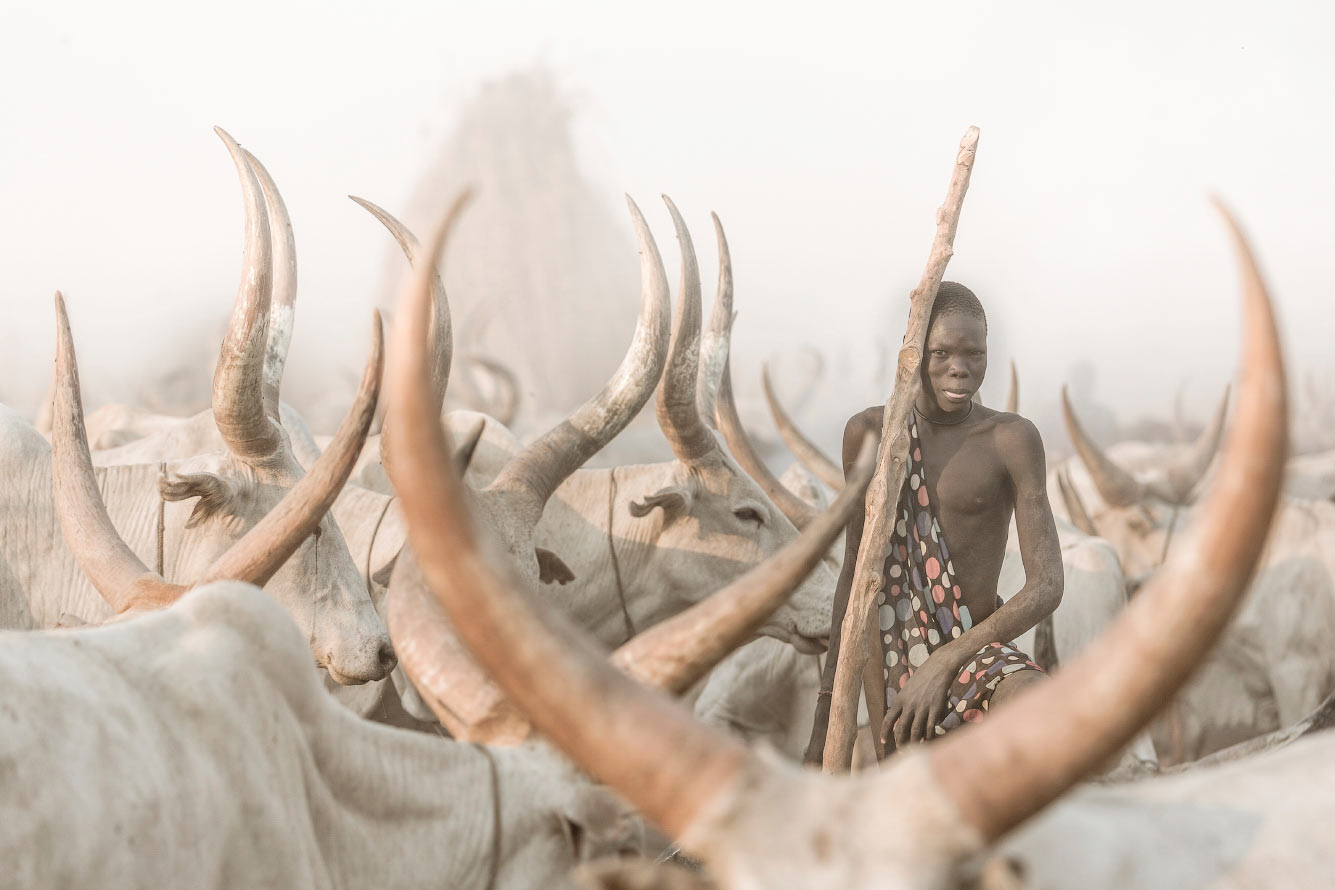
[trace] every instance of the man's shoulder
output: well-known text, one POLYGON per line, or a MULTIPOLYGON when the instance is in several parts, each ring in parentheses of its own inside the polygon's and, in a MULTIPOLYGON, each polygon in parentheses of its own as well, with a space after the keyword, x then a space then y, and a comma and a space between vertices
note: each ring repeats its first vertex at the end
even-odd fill
POLYGON ((998 411, 991 421, 995 425, 993 439, 998 452, 1008 464, 1020 463, 1045 465, 1046 461, 1043 443, 1036 425, 1028 419, 1017 414, 998 411))
POLYGON ((879 436, 883 425, 884 406, 872 406, 850 417, 845 427, 843 439, 843 457, 846 469, 856 458, 868 433, 872 433, 879 436))
POLYGON ((882 428, 884 419, 884 405, 874 405, 850 417, 846 425, 846 433, 864 434, 869 431, 875 431, 879 432, 882 428))

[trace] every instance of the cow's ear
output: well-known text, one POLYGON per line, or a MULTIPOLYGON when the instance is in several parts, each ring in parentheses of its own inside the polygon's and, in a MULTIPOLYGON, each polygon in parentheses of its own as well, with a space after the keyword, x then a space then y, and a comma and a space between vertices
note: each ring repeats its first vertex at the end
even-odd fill
POLYGON ((232 515, 238 499, 236 488, 231 482, 211 473, 199 473, 178 476, 174 478, 162 478, 159 483, 161 498, 167 501, 180 501, 198 497, 199 500, 186 523, 186 528, 192 528, 215 516, 232 515))
POLYGON ((383 588, 388 587, 401 550, 396 552, 386 563, 372 574, 371 579, 373 583, 383 588))
POLYGON ((578 884, 588 890, 717 890, 717 885, 704 875, 674 864, 641 860, 602 859, 594 861, 572 872, 578 884))
POLYGON ((535 551, 539 566, 539 578, 542 584, 555 583, 559 585, 564 585, 576 579, 575 574, 560 557, 547 549, 538 547, 535 551))
POLYGON ((630 514, 637 518, 646 516, 655 508, 663 508, 665 524, 684 515, 689 511, 692 501, 692 494, 687 487, 673 484, 638 501, 632 501, 629 506, 630 514))

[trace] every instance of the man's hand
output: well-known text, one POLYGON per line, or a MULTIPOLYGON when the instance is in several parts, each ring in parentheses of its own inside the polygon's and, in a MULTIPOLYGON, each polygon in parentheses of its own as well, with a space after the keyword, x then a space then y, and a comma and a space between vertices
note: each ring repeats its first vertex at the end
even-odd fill
POLYGON ((880 730, 881 743, 888 745, 893 732, 894 748, 900 749, 907 743, 924 741, 933 737, 935 728, 947 713, 947 697, 951 684, 959 674, 960 667, 959 660, 948 647, 936 651, 914 673, 889 706, 880 730))

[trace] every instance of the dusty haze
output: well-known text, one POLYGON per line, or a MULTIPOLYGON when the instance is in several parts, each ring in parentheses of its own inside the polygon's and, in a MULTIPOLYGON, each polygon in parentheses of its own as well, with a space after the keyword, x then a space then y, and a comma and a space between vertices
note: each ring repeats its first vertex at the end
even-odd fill
POLYGON ((0 45, 4 89, 0 293, 0 400, 31 413, 50 374, 54 289, 67 294, 89 401, 141 401, 167 370, 196 360, 210 375, 219 325, 237 285, 242 221, 234 171, 210 127, 221 124, 267 164, 294 216, 301 278, 297 325, 285 392, 300 405, 336 413, 352 398, 347 371, 364 361, 370 315, 399 259, 377 224, 344 196, 358 193, 422 227, 459 177, 482 177, 486 189, 447 276, 459 326, 482 323, 475 307, 495 303, 482 345, 516 353, 543 409, 580 398, 614 366, 632 328, 638 270, 622 193, 641 202, 670 265, 677 252, 658 194, 670 193, 692 226, 709 296, 715 267, 709 210, 728 227, 737 280, 736 376, 742 396, 753 398, 763 357, 815 436, 832 448, 848 413, 885 398, 884 356, 901 338, 909 291, 921 273, 958 138, 970 123, 982 127, 980 153, 948 276, 972 285, 989 309, 993 371, 983 395, 999 404, 1010 358, 1021 366, 1022 412, 1037 417, 1054 451, 1062 440, 1053 409, 1059 384, 1075 378, 1121 423, 1169 415, 1179 387, 1189 419, 1202 419, 1233 372, 1238 288, 1225 234, 1205 198, 1216 191, 1235 208, 1253 238, 1278 300, 1293 364, 1320 398, 1329 393, 1335 180, 1326 163, 1335 86, 1326 40, 1335 14, 1323 3, 1120 4, 1114 10, 972 2, 887 11, 878 4, 791 5, 678 3, 661 9, 569 1, 557 12, 520 3, 424 4, 417 8, 239 2, 206 10, 166 4, 51 4, 8 11, 0 45), (520 77, 554 116, 532 121, 493 157, 472 137, 501 124, 527 106, 492 98, 520 77), (578 372, 550 378, 565 358, 578 372))

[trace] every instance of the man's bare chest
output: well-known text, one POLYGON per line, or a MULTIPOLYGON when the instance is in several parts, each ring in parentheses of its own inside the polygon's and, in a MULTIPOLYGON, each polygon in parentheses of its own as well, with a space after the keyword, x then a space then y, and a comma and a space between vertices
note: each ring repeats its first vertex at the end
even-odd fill
POLYGON ((1008 513, 1013 506, 1013 493, 1007 468, 987 438, 977 435, 959 437, 926 434, 922 437, 923 465, 929 488, 945 520, 952 516, 964 518, 982 517, 999 511, 1008 513))

